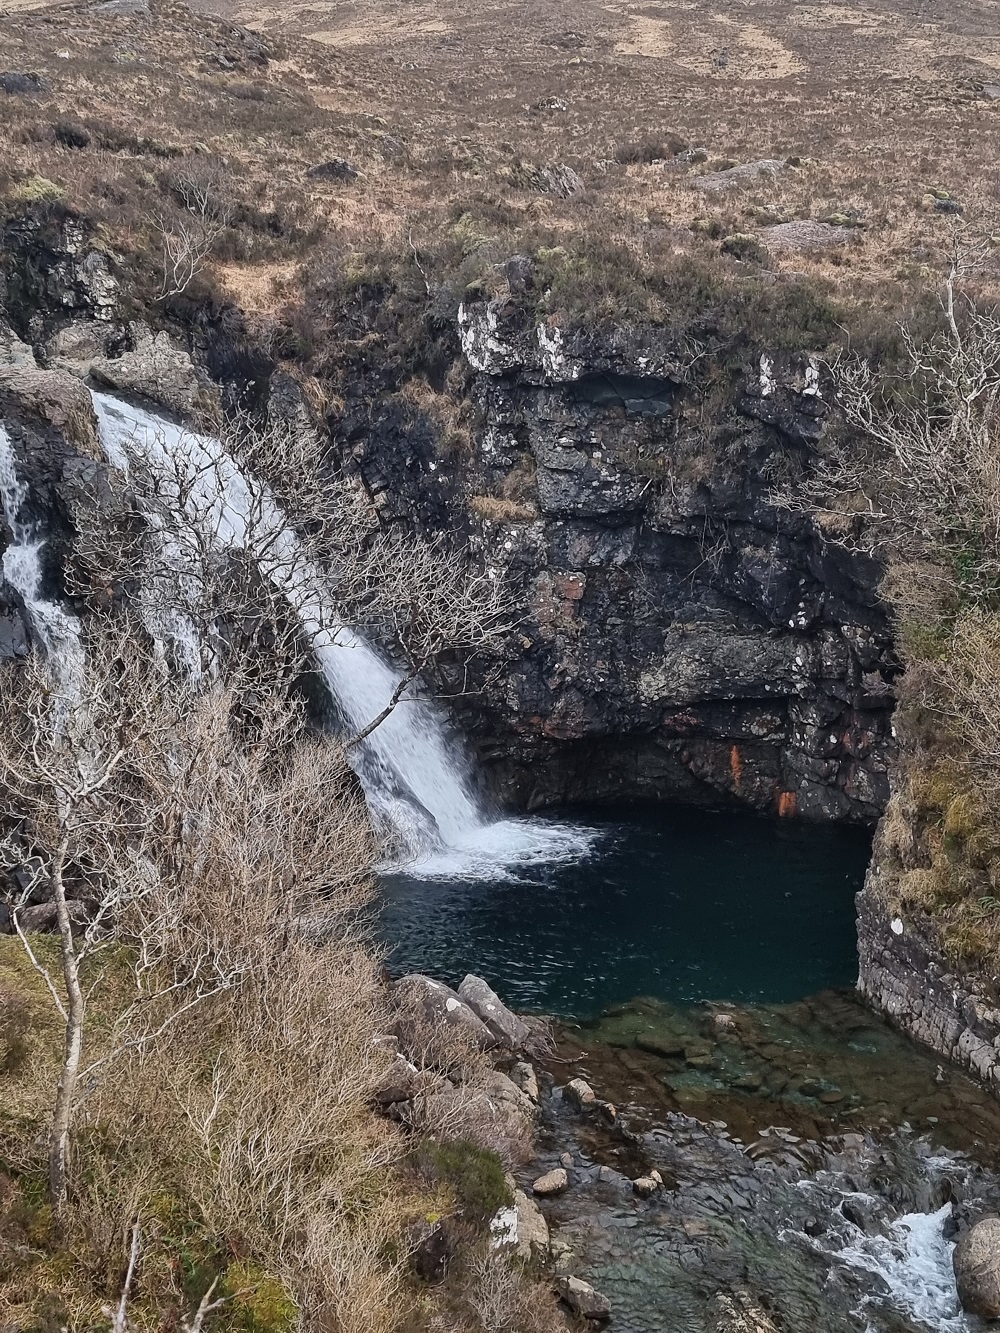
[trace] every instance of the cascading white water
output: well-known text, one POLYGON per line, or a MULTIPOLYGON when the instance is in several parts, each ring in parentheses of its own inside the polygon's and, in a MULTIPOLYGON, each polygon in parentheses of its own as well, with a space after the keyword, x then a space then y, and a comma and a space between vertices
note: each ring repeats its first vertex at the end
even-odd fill
MULTIPOLYGON (((132 459, 139 458, 158 476, 161 494, 176 519, 175 554, 183 564, 185 533, 197 533, 194 546, 207 542, 217 549, 244 549, 290 605, 309 639, 323 678, 348 727, 359 734, 389 705, 402 677, 361 635, 338 620, 319 568, 309 559, 270 490, 257 479, 242 472, 218 439, 188 431, 169 420, 97 391, 93 395, 102 447, 110 464, 126 472, 132 459)), ((351 754, 377 823, 390 828, 413 867, 434 876, 494 877, 507 865, 570 859, 584 854, 593 841, 593 832, 537 820, 490 820, 473 793, 464 754, 448 742, 441 716, 429 702, 406 696, 351 754)))
MULTIPOLYGON (((891 1223, 886 1234, 863 1235, 837 1253, 837 1260, 851 1268, 878 1276, 886 1284, 892 1302, 922 1324, 938 1333, 967 1333, 971 1324, 962 1311, 957 1292, 952 1261, 954 1243, 945 1237, 945 1224, 953 1212, 949 1203, 934 1212, 905 1214, 891 1223)), ((864 1306, 856 1312, 864 1317, 864 1306)))
POLYGON ((84 663, 78 618, 40 594, 43 580, 42 553, 45 542, 39 525, 23 513, 28 490, 19 479, 13 445, 7 430, 0 423, 0 490, 5 518, 13 539, 3 554, 2 568, 5 580, 21 597, 30 630, 45 651, 49 670, 62 698, 63 707, 71 707, 78 698, 84 663))

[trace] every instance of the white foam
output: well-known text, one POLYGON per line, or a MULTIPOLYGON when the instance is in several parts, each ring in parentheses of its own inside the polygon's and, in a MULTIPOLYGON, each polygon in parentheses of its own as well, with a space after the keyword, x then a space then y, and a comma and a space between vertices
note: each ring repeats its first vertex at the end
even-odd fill
POLYGON ((439 880, 518 880, 518 872, 536 866, 548 866, 578 862, 591 854, 601 834, 595 829, 535 818, 502 820, 480 824, 457 845, 433 851, 405 865, 406 873, 414 877, 439 880))
MULTIPOLYGON (((836 1253, 836 1259, 851 1268, 876 1275, 886 1283, 893 1304, 936 1333, 965 1333, 973 1326, 962 1312, 958 1297, 952 1263, 954 1244, 944 1236, 944 1227, 951 1214, 951 1204, 946 1204, 933 1213, 912 1213, 901 1216, 890 1225, 888 1235, 864 1235, 836 1253)), ((858 1313, 885 1298, 873 1295, 865 1298, 858 1313)))
POLYGON ((5 580, 20 595, 31 632, 44 649, 48 668, 58 692, 58 708, 67 713, 78 703, 84 668, 84 656, 78 619, 64 608, 42 596, 44 535, 40 524, 27 518, 23 511, 29 489, 19 480, 15 455, 8 431, 0 424, 0 495, 7 524, 12 533, 12 541, 3 554, 2 568, 5 580))

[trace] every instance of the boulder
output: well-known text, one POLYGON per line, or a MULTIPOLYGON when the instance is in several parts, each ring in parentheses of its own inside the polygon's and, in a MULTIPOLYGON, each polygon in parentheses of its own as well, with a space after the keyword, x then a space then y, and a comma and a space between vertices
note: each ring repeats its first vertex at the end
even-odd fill
POLYGON ((213 415, 219 396, 208 377, 196 367, 189 353, 165 331, 155 333, 144 324, 133 322, 129 327, 131 348, 114 357, 98 355, 89 361, 89 373, 97 380, 115 390, 141 395, 187 418, 197 418, 206 414, 213 415))
POLYGON ((588 1283, 574 1276, 559 1277, 557 1284, 558 1294, 574 1314, 589 1320, 602 1321, 609 1319, 611 1314, 611 1308, 609 1300, 599 1293, 588 1283))
POLYGON ((537 1104, 540 1096, 537 1076, 533 1067, 529 1062, 520 1061, 515 1063, 510 1073, 511 1080, 533 1103, 537 1104))
POLYGON ((429 1091, 419 1091, 411 1100, 393 1105, 393 1114, 419 1132, 451 1139, 465 1139, 498 1152, 508 1161, 524 1161, 531 1155, 534 1137, 534 1107, 513 1083, 500 1073, 494 1073, 484 1083, 455 1085, 444 1079, 436 1080, 429 1091))
POLYGON ((359 175, 359 171, 346 160, 341 158, 334 158, 309 168, 306 173, 307 178, 345 182, 351 182, 357 179, 359 175))
POLYGON ((38 74, 31 72, 7 71, 0 73, 0 91, 10 96, 25 95, 37 95, 47 91, 48 86, 45 80, 38 74))
POLYGON ((579 1109, 591 1108, 596 1104, 597 1098, 593 1090, 585 1080, 579 1078, 570 1081, 564 1089, 564 1098, 579 1109))
POLYGON ((0 392, 9 392, 27 412, 36 415, 56 428, 71 442, 92 458, 100 458, 96 430, 96 420, 89 392, 78 380, 57 370, 40 368, 37 364, 32 349, 22 342, 12 330, 0 324, 0 392))
POLYGON ((451 1251, 450 1241, 443 1222, 439 1220, 433 1221, 422 1219, 414 1225, 410 1235, 410 1261, 412 1269, 421 1280, 428 1282, 437 1282, 444 1276, 451 1251))
POLYGON ((765 228, 761 235, 764 245, 773 253, 817 250, 840 245, 851 239, 851 231, 843 225, 821 220, 800 219, 776 224, 765 228))
POLYGON ((492 989, 483 979, 470 974, 463 979, 458 989, 458 997, 469 1006, 488 1028, 498 1043, 508 1046, 511 1050, 520 1050, 529 1038, 530 1030, 524 1022, 508 1009, 492 989))
POLYGON ((421 1071, 401 1054, 397 1053, 389 1067, 380 1080, 374 1095, 375 1102, 382 1107, 387 1107, 411 1100, 417 1096, 434 1090, 435 1076, 428 1071, 421 1071))
POLYGON ((739 186, 751 183, 761 178, 773 177, 786 168, 787 164, 784 160, 772 159, 762 159, 697 176, 692 181, 693 185, 704 192, 718 194, 739 186))
MULTIPOLYGON (((35 905, 16 909, 15 916, 18 925, 23 932, 30 933, 53 931, 57 930, 57 909, 54 900, 35 905)), ((75 935, 84 929, 88 922, 89 914, 87 906, 83 901, 71 900, 67 905, 68 915, 75 935)))
POLYGON ((560 1167, 552 1170, 535 1180, 532 1186, 533 1192, 540 1197, 551 1197, 562 1193, 568 1188, 569 1182, 568 1174, 565 1168, 560 1167))
POLYGON ((550 1238, 548 1225, 537 1203, 516 1186, 513 1177, 508 1176, 507 1180, 513 1199, 513 1205, 500 1210, 491 1222, 490 1230, 494 1249, 512 1249, 519 1258, 527 1262, 533 1260, 543 1261, 548 1258, 550 1250, 550 1238))
POLYGON ((656 1180, 650 1175, 637 1178, 632 1182, 632 1187, 635 1194, 644 1199, 650 1197, 660 1187, 656 1180))
POLYGON ((953 1254, 953 1263, 959 1298, 966 1312, 988 1320, 1000 1318, 1000 1217, 990 1216, 980 1220, 960 1237, 953 1254))
POLYGON ((582 191, 585 187, 583 179, 570 167, 561 163, 534 168, 528 172, 528 180, 532 188, 541 193, 567 198, 582 191))
POLYGON ((413 1026, 450 1027, 466 1036, 477 1046, 484 1050, 496 1047, 497 1040, 486 1025, 468 1005, 448 986, 422 974, 411 974, 399 980, 393 988, 393 997, 400 1012, 399 1035, 404 1047, 414 1034, 413 1026))

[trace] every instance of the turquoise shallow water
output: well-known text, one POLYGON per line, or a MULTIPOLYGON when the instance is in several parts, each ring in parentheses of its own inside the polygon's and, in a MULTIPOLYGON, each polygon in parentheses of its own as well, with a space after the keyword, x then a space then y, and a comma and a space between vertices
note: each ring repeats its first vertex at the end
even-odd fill
POLYGON ((393 973, 420 970, 456 984, 469 970, 484 976, 513 1007, 583 1018, 640 994, 680 1003, 706 999, 774 1003, 791 1001, 826 987, 852 984, 856 976, 854 903, 870 854, 870 836, 865 830, 778 822, 686 809, 656 807, 620 814, 589 810, 567 811, 564 821, 590 825, 601 832, 593 852, 577 864, 521 867, 515 880, 502 881, 424 878, 400 872, 383 877, 380 935, 391 948, 388 963, 393 973))

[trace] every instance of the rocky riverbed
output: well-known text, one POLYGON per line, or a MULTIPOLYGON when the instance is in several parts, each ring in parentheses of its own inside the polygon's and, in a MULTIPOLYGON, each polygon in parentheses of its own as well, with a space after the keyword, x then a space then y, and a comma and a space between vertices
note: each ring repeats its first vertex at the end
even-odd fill
POLYGON ((556 1272, 584 1278, 609 1300, 616 1329, 646 1333, 665 1330, 848 1333, 956 1333, 981 1326, 961 1311, 952 1272, 953 1241, 981 1216, 1000 1210, 1000 1106, 974 1083, 907 1042, 848 992, 828 992, 791 1006, 746 1009, 707 1005, 683 1009, 645 1000, 621 1007, 586 1026, 560 1025, 554 1051, 541 1063, 542 1107, 538 1157, 523 1174, 523 1185, 556 1168, 566 1171, 566 1185, 543 1200, 556 1272), (593 1101, 580 1092, 580 1079, 593 1089, 593 1101))

